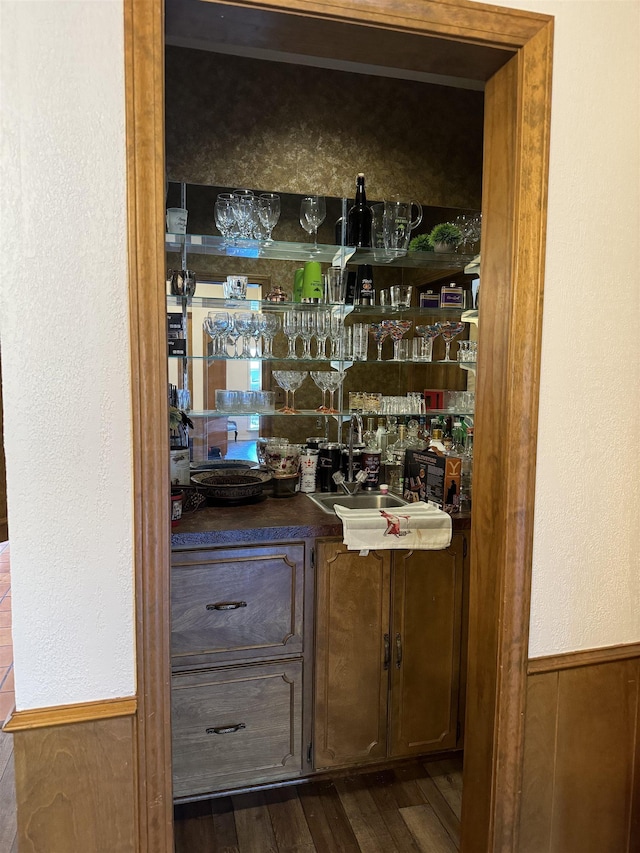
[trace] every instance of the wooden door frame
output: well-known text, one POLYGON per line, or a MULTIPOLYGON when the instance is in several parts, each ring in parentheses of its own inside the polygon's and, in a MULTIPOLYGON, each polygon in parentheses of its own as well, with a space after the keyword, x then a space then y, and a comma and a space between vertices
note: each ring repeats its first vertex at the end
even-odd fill
MULTIPOLYGON (((221 5, 322 21, 356 24, 380 32, 404 33, 451 43, 507 51, 511 57, 487 83, 485 105, 485 150, 483 179, 482 328, 479 359, 476 426, 465 763, 461 850, 465 853, 512 853, 517 850, 529 616, 548 166, 553 20, 550 16, 453 0, 224 0, 221 5)), ((162 0, 125 0, 125 34, 129 259, 132 362, 138 689, 137 729, 139 850, 160 853, 173 851, 170 730, 169 585, 170 538, 168 504, 166 349, 164 286, 164 41, 162 0)))

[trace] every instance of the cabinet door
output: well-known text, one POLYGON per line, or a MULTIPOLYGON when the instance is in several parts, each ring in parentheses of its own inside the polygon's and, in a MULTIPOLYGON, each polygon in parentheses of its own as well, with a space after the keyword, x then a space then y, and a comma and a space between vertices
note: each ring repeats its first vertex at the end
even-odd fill
POLYGON ((386 752, 388 670, 385 666, 385 637, 389 634, 390 580, 390 559, 388 553, 371 552, 365 557, 346 549, 339 540, 318 541, 316 552, 317 582, 314 751, 316 768, 355 764, 385 758, 386 752))
POLYGON ((180 674, 172 676, 172 724, 174 797, 179 798, 299 776, 302 768, 302 664, 300 660, 293 660, 180 674))
POLYGON ((300 655, 303 649, 304 547, 301 543, 238 548, 218 548, 205 551, 183 551, 172 554, 171 626, 172 664, 174 671, 202 665, 214 665, 234 661, 300 655))
POLYGON ((392 575, 392 648, 390 722, 390 756, 408 755, 455 747, 457 734, 463 568, 464 554, 464 536, 456 533, 449 548, 441 551, 426 551, 394 552, 392 575))

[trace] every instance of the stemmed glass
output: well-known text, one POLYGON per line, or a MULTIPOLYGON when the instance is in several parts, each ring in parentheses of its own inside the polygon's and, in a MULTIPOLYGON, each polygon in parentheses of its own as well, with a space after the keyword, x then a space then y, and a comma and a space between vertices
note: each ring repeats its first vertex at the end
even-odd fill
POLYGON ((292 413, 293 410, 289 407, 289 390, 290 392, 289 377, 290 371, 282 370, 275 370, 272 374, 277 383, 285 392, 285 406, 281 409, 281 413, 292 413))
POLYGON ((316 312, 315 317, 314 332, 316 340, 316 359, 324 359, 326 354, 326 341, 329 334, 330 316, 330 312, 324 308, 316 312))
POLYGON ((337 313, 332 313, 330 318, 329 331, 329 336, 331 345, 330 354, 330 359, 339 359, 342 355, 342 346, 344 330, 344 320, 341 314, 337 313))
POLYGON ((439 328, 439 332, 445 342, 445 354, 444 361, 453 361, 450 357, 450 345, 453 339, 463 331, 465 327, 465 324, 461 322, 449 321, 448 321, 435 324, 439 328))
POLYGON ((312 249, 312 253, 318 253, 317 232, 318 228, 324 221, 326 217, 326 202, 323 196, 306 196, 302 199, 300 211, 300 222, 303 229, 314 236, 314 245, 312 249))
POLYGON ((327 410, 327 414, 335 414, 339 411, 334 407, 334 398, 335 392, 340 386, 344 379, 344 371, 327 371, 326 382, 328 390, 331 396, 330 405, 327 410))
POLYGON ((267 231, 267 236, 264 242, 269 245, 272 241, 272 232, 279 219, 280 213, 280 198, 277 194, 271 193, 261 193, 258 199, 258 216, 261 224, 267 231))
POLYGON ((310 374, 311 378, 322 393, 322 405, 315 410, 318 412, 327 413, 329 410, 325 403, 326 395, 328 390, 327 383, 327 378, 330 372, 325 370, 326 371, 311 371, 310 374))
POLYGON ((214 215, 215 223, 221 234, 223 239, 222 245, 225 246, 232 241, 236 224, 235 214, 233 208, 233 196, 230 194, 219 194, 214 205, 214 215))
POLYGON ((262 314, 263 322, 261 331, 263 342, 263 358, 271 358, 273 354, 272 349, 272 342, 280 327, 280 323, 278 315, 274 313, 262 314))
POLYGON ((255 357, 260 357, 261 352, 260 349, 260 340, 263 335, 266 324, 267 315, 257 311, 252 313, 252 318, 251 335, 253 336, 255 343, 255 357))
POLYGON ((386 319, 381 322, 389 331, 389 333, 393 341, 394 351, 393 360, 401 360, 399 349, 400 342, 405 333, 410 329, 413 324, 412 320, 396 320, 386 319))
POLYGON ((227 333, 228 338, 230 339, 233 345, 234 349, 232 356, 234 359, 239 357, 237 345, 238 340, 241 334, 237 327, 235 320, 235 315, 230 314, 230 324, 227 333))
POLYGON ((254 193, 250 190, 235 190, 233 194, 233 200, 232 204, 235 217, 239 230, 239 237, 242 239, 251 239, 253 232, 253 228, 256 209, 256 201, 254 193))
POLYGON ((249 339, 253 332, 254 317, 252 312, 237 312, 234 316, 236 330, 242 338, 242 347, 239 358, 251 358, 251 354, 249 344, 249 339))
POLYGON ((378 323, 371 323, 371 330, 377 346, 377 360, 382 360, 382 351, 384 340, 389 336, 390 332, 389 328, 386 327, 383 322, 378 323))
POLYGON ((303 340, 303 351, 301 357, 303 359, 312 359, 311 348, 311 341, 315 331, 314 322, 314 318, 311 312, 305 311, 299 311, 297 320, 298 336, 303 340))
POLYGON ((291 408, 290 413, 297 413, 295 406, 295 391, 301 386, 308 374, 308 371, 287 371, 288 376, 287 379, 291 393, 291 408))
POLYGON ((431 360, 432 356, 432 343, 440 334, 440 329, 438 323, 434 324, 424 324, 415 326, 415 333, 423 339, 423 344, 427 344, 422 349, 423 360, 431 360))
POLYGON ((295 345, 298 334, 298 313, 292 310, 284 313, 283 320, 283 331, 288 340, 288 350, 286 358, 289 359, 293 359, 297 358, 295 350, 295 345))
POLYGON ((225 356, 226 352, 223 347, 223 342, 225 337, 228 333, 232 322, 229 312, 225 311, 219 311, 217 312, 209 312, 203 324, 205 331, 209 334, 212 339, 214 347, 214 356, 225 356))

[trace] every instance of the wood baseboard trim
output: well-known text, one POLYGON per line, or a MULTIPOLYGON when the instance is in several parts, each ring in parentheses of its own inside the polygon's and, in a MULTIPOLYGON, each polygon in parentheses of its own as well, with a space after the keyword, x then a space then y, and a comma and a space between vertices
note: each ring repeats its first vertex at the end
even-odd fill
POLYGON ((571 652, 555 655, 529 659, 527 667, 527 675, 533 675, 575 668, 631 659, 640 657, 640 643, 631 643, 593 649, 571 652))
POLYGON ((133 716, 137 710, 137 697, 124 697, 119 698, 25 710, 12 712, 3 726, 2 730, 10 733, 46 727, 101 720, 118 717, 133 716))

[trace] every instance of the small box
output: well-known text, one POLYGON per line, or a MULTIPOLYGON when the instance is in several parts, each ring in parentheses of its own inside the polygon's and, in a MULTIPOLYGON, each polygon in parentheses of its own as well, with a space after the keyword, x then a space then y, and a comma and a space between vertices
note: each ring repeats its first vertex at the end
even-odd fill
POLYGON ((464 309, 464 292, 462 287, 452 284, 447 286, 442 286, 440 293, 440 308, 455 308, 464 309))
POLYGON ((459 456, 448 456, 435 449, 424 451, 408 449, 405 455, 404 484, 403 497, 410 502, 425 501, 451 514, 459 512, 460 485, 462 460, 459 456))
POLYGON ((430 290, 419 294, 419 307, 422 308, 438 309, 440 306, 440 293, 430 290))
POLYGON ((444 408, 444 390, 425 389, 424 392, 425 406, 426 412, 433 410, 440 410, 444 408))

